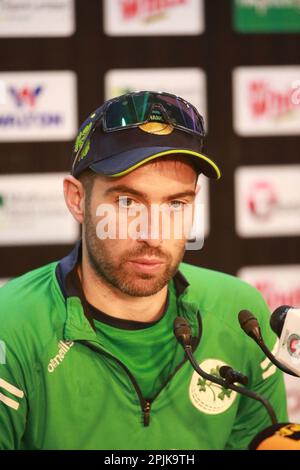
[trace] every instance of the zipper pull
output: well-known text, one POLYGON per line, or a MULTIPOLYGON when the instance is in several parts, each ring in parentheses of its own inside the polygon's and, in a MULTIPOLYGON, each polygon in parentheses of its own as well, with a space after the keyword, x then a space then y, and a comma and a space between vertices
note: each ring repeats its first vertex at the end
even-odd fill
POLYGON ((149 426, 150 420, 151 403, 149 401, 145 401, 144 404, 143 411, 143 415, 144 425, 145 427, 149 426))

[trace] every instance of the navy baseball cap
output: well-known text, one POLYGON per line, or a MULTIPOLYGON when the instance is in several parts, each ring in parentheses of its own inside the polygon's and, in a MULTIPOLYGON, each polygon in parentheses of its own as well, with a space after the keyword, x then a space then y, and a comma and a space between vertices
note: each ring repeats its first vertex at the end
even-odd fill
POLYGON ((106 102, 88 117, 80 127, 75 143, 72 159, 73 163, 71 174, 77 178, 85 170, 89 168, 95 172, 107 176, 118 177, 126 174, 147 162, 154 159, 171 155, 175 157, 185 155, 192 160, 197 171, 211 178, 220 179, 221 173, 216 163, 203 153, 204 130, 203 125, 203 119, 192 105, 181 98, 166 93, 154 92, 138 92, 126 94, 106 102), (139 113, 139 104, 142 99, 143 114, 139 113))

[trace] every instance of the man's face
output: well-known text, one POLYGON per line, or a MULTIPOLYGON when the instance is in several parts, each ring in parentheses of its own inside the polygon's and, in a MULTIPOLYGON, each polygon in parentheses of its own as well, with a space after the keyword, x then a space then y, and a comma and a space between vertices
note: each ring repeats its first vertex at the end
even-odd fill
POLYGON ((83 226, 83 237, 91 267, 96 274, 123 293, 133 296, 150 296, 160 291, 175 274, 183 257, 185 249, 186 237, 181 229, 182 236, 178 236, 178 223, 183 230, 182 218, 184 210, 194 202, 197 175, 191 165, 184 161, 166 160, 157 160, 143 165, 125 176, 115 178, 96 175, 90 199, 85 201, 85 214, 83 226), (108 219, 107 207, 111 213, 108 219), (107 235, 102 236, 104 228, 107 235))

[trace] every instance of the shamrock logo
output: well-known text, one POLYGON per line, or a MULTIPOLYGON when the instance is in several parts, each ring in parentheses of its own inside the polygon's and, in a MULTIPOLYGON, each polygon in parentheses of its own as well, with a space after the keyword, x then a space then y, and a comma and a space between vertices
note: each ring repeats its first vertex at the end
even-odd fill
MULTIPOLYGON (((232 390, 229 390, 201 377, 199 377, 197 383, 198 388, 199 392, 206 392, 207 388, 212 393, 213 397, 213 401, 215 402, 217 398, 223 401, 224 401, 225 397, 231 398, 232 390), (216 395, 220 389, 221 387, 221 391, 216 395)), ((219 378, 221 377, 219 372, 220 366, 216 366, 215 368, 210 369, 210 374, 214 376, 219 378)))

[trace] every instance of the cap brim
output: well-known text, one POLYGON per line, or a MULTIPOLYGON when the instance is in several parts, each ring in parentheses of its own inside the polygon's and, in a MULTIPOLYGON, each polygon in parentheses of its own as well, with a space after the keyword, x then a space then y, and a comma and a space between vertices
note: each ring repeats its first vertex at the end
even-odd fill
POLYGON ((146 148, 138 148, 129 150, 91 164, 90 168, 97 173, 100 173, 107 176, 117 177, 125 175, 147 162, 154 159, 170 155, 186 155, 190 157, 194 157, 194 161, 200 173, 202 173, 209 178, 218 179, 221 177, 221 172, 217 165, 208 157, 203 154, 188 149, 184 149, 161 147, 148 147, 146 148))

